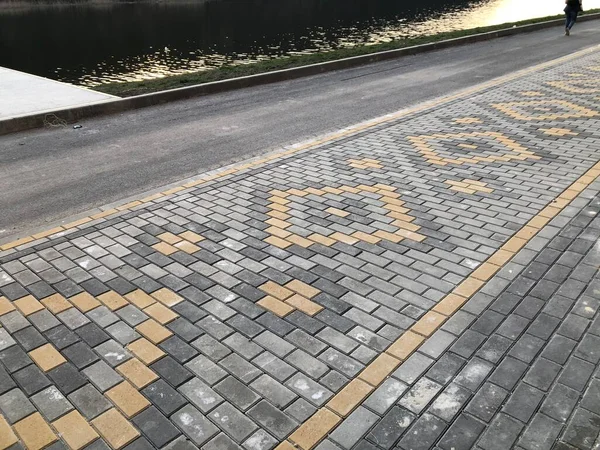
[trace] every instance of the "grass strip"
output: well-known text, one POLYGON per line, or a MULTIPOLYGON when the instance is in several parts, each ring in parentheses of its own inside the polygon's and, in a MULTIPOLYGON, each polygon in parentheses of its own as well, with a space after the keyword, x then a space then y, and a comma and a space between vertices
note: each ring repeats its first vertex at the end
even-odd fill
MULTIPOLYGON (((513 27, 538 23, 563 18, 563 15, 552 16, 496 25, 449 32, 391 41, 391 42, 345 48, 311 54, 275 58, 270 60, 241 65, 225 65, 214 69, 164 77, 156 79, 131 82, 118 82, 98 85, 91 89, 121 97, 127 97, 195 85, 275 71, 342 59, 425 44, 499 30, 513 27)), ((586 11, 586 13, 598 13, 600 9, 586 11)))

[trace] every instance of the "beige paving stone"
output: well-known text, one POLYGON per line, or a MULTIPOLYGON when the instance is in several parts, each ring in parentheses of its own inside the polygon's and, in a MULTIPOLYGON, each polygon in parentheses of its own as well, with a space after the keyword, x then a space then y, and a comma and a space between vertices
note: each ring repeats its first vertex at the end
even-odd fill
POLYGON ((127 300, 114 291, 110 291, 98 296, 99 300, 112 311, 114 311, 128 305, 127 300))
POLYGON ((20 310, 23 315, 27 316, 32 314, 45 308, 39 301, 29 294, 28 296, 19 299, 14 301, 13 304, 20 310))
POLYGON ((92 423, 102 437, 114 450, 118 450, 131 442, 139 436, 139 432, 115 409, 113 408, 93 420, 92 423))
POLYGON ((166 306, 171 307, 176 305, 183 301, 183 298, 174 292, 166 288, 161 288, 150 295, 166 306))
POLYGON ((79 294, 70 298, 70 302, 82 312, 86 313, 92 310, 101 305, 101 303, 92 296, 85 292, 79 294))
POLYGON ((149 319, 134 328, 139 332, 139 333, 154 344, 158 344, 162 342, 173 334, 172 332, 160 324, 156 321, 152 319, 149 319))
POLYGON ((66 360, 51 344, 47 344, 29 352, 29 355, 34 362, 45 372, 46 372, 66 362, 66 360))
POLYGON ((3 416, 0 413, 0 450, 5 450, 15 444, 18 440, 16 436, 12 430, 10 426, 3 416))
POLYGON ((45 298, 41 300, 41 304, 54 314, 57 314, 66 310, 74 306, 66 300, 62 295, 57 293, 45 298))
POLYGON ((164 356, 166 355, 161 349, 157 347, 145 338, 140 338, 127 346, 128 349, 138 358, 148 366, 164 356))
POLYGON ((327 403, 327 407, 342 417, 346 417, 360 404, 364 401, 369 394, 373 391, 373 387, 360 379, 354 379, 346 386, 332 399, 327 403))
POLYGON ((136 358, 133 358, 122 364, 115 369, 126 378, 136 387, 141 390, 152 382, 158 379, 158 375, 136 358))
POLYGON ((105 395, 123 412, 125 416, 130 418, 134 416, 150 405, 150 402, 143 396, 128 382, 124 381, 106 392, 105 395))
POLYGON ((84 447, 98 438, 99 436, 78 411, 72 411, 54 422, 52 424, 59 434, 59 435, 69 446, 72 450, 78 450, 84 447))
POLYGON ((58 439, 56 435, 38 412, 35 413, 14 424, 14 429, 25 446, 29 450, 40 450, 54 442, 58 439))

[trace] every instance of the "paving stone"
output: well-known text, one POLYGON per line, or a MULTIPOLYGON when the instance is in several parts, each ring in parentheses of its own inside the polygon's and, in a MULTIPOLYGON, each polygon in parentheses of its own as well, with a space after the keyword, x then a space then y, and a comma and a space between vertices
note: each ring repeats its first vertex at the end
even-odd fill
POLYGON ((227 376, 227 372, 204 356, 203 355, 199 355, 187 364, 186 367, 201 378, 207 383, 212 386, 227 376))
MULTIPOLYGON (((169 416, 187 403, 184 397, 171 387, 163 380, 159 379, 141 391, 163 414, 169 416)), ((198 412, 194 407, 189 413, 193 419, 195 417, 194 412, 198 412)), ((186 415, 182 416, 179 414, 179 420, 185 420, 186 415)), ((190 434, 186 432, 193 441, 194 439, 190 434)))
POLYGON ((434 401, 428 411, 438 417, 449 423, 451 423, 454 418, 470 398, 472 394, 467 389, 455 384, 451 383, 434 401))
POLYGON ((258 395, 249 389, 247 387, 232 376, 229 376, 213 387, 215 390, 232 403, 243 411, 245 411, 258 400, 258 395))
POLYGON ((432 415, 425 413, 415 421, 409 430, 405 433, 404 437, 400 440, 399 447, 405 450, 418 450, 431 448, 435 442, 443 432, 445 426, 444 422, 432 415))
POLYGON ((438 393, 441 389, 440 385, 426 378, 421 378, 401 399, 398 404, 416 414, 418 414, 424 410, 429 403, 438 393))
POLYGON ((173 386, 177 387, 184 383, 194 376, 192 373, 172 358, 167 356, 150 365, 150 368, 158 374, 161 378, 165 380, 173 386))
POLYGON ((331 439, 337 443, 343 448, 348 449, 352 448, 366 433, 379 418, 378 416, 369 411, 365 408, 359 407, 339 426, 335 430, 330 436, 331 439))
POLYGON ((82 369, 96 362, 99 358, 92 350, 89 346, 82 342, 79 342, 66 348, 62 352, 62 354, 79 369, 82 369))
POLYGON ((394 407, 384 416, 382 420, 378 422, 368 434, 367 439, 385 449, 392 448, 394 445, 410 425, 415 419, 415 416, 411 413, 398 407, 394 407))
POLYGON ((14 379, 22 390, 29 396, 47 387, 51 384, 49 379, 34 365, 30 365, 13 374, 14 379))
POLYGON ((289 379, 285 385, 316 406, 320 406, 326 402, 333 394, 327 389, 321 386, 313 380, 298 373, 289 379))
POLYGON ((223 403, 209 414, 209 417, 221 428, 238 443, 242 443, 253 432, 259 427, 249 419, 241 412, 229 403, 223 403))
POLYGON ((572 418, 569 422, 562 438, 565 442, 577 448, 591 448, 598 435, 598 423, 600 423, 600 417, 584 409, 579 409, 574 414, 572 418))
POLYGON ((525 431, 519 441, 519 445, 526 449, 551 449, 556 439, 559 435, 561 430, 561 423, 554 420, 543 414, 536 414, 530 425, 525 431))
POLYGON ((0 409, 7 420, 12 424, 17 422, 36 411, 35 408, 22 391, 18 389, 14 389, 0 396, 0 409))
POLYGON ((123 381, 123 378, 107 364, 102 360, 83 370, 83 372, 88 379, 102 392, 104 392, 123 381))
POLYGON ((133 420, 134 423, 149 440, 154 446, 159 448, 172 441, 181 434, 177 428, 163 415, 154 407, 150 407, 136 416, 133 420))
POLYGON ((196 409, 190 405, 186 405, 174 414, 171 419, 188 437, 196 446, 200 446, 209 441, 212 437, 218 433, 219 429, 215 426, 196 409))
POLYGON ((579 399, 580 393, 570 388, 559 383, 557 383, 546 398, 540 409, 541 412, 552 418, 562 422, 566 422, 579 399))
POLYGON ((484 424, 465 414, 461 414, 452 424, 448 430, 443 436, 438 444, 441 449, 449 450, 459 448, 471 448, 485 428, 484 424))
POLYGON ((517 438, 523 427, 519 422, 508 416, 503 414, 499 414, 495 418, 488 429, 484 433, 478 443, 479 447, 485 450, 498 450, 507 448, 507 446, 510 448, 517 438))
POLYGON ((189 399, 201 412, 205 414, 213 409, 223 402, 223 398, 214 391, 199 379, 198 378, 194 378, 178 388, 179 392, 189 399))
POLYGON ((247 439, 243 444, 243 448, 250 450, 270 450, 276 447, 278 443, 276 439, 265 431, 260 429, 247 439))
POLYGON ((88 384, 68 395, 68 399, 88 420, 92 420, 112 407, 111 403, 97 390, 92 385, 88 384))
POLYGON ((67 395, 81 387, 87 383, 87 381, 80 373, 75 366, 69 363, 65 363, 49 371, 48 374, 51 379, 54 383, 63 393, 67 395))
POLYGON ((543 392, 535 388, 524 383, 520 383, 515 390, 513 394, 506 403, 503 409, 504 412, 515 418, 527 423, 541 402, 544 397, 543 392))

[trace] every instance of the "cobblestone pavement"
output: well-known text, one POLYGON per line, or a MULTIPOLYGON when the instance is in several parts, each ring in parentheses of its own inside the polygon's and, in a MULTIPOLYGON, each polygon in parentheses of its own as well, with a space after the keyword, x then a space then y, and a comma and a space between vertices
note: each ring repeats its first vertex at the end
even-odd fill
POLYGON ((600 419, 600 286, 599 269, 600 209, 600 54, 596 48, 398 116, 303 150, 296 149, 231 168, 158 195, 0 247, 0 450, 22 448, 218 450, 361 449, 586 449, 599 447, 600 419))

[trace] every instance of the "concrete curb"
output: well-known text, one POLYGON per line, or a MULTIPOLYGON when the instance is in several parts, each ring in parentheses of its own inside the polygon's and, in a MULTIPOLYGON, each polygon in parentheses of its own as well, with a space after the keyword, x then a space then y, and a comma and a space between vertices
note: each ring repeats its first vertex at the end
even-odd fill
MULTIPOLYGON (((67 122, 72 123, 85 118, 128 111, 185 99, 294 79, 368 64, 447 48, 530 32, 557 26, 563 23, 562 19, 509 28, 410 47, 337 60, 333 61, 226 80, 191 86, 87 105, 17 117, 0 121, 0 135, 43 127, 48 116, 53 115, 67 122)), ((579 22, 600 19, 600 13, 580 16, 579 22)))

